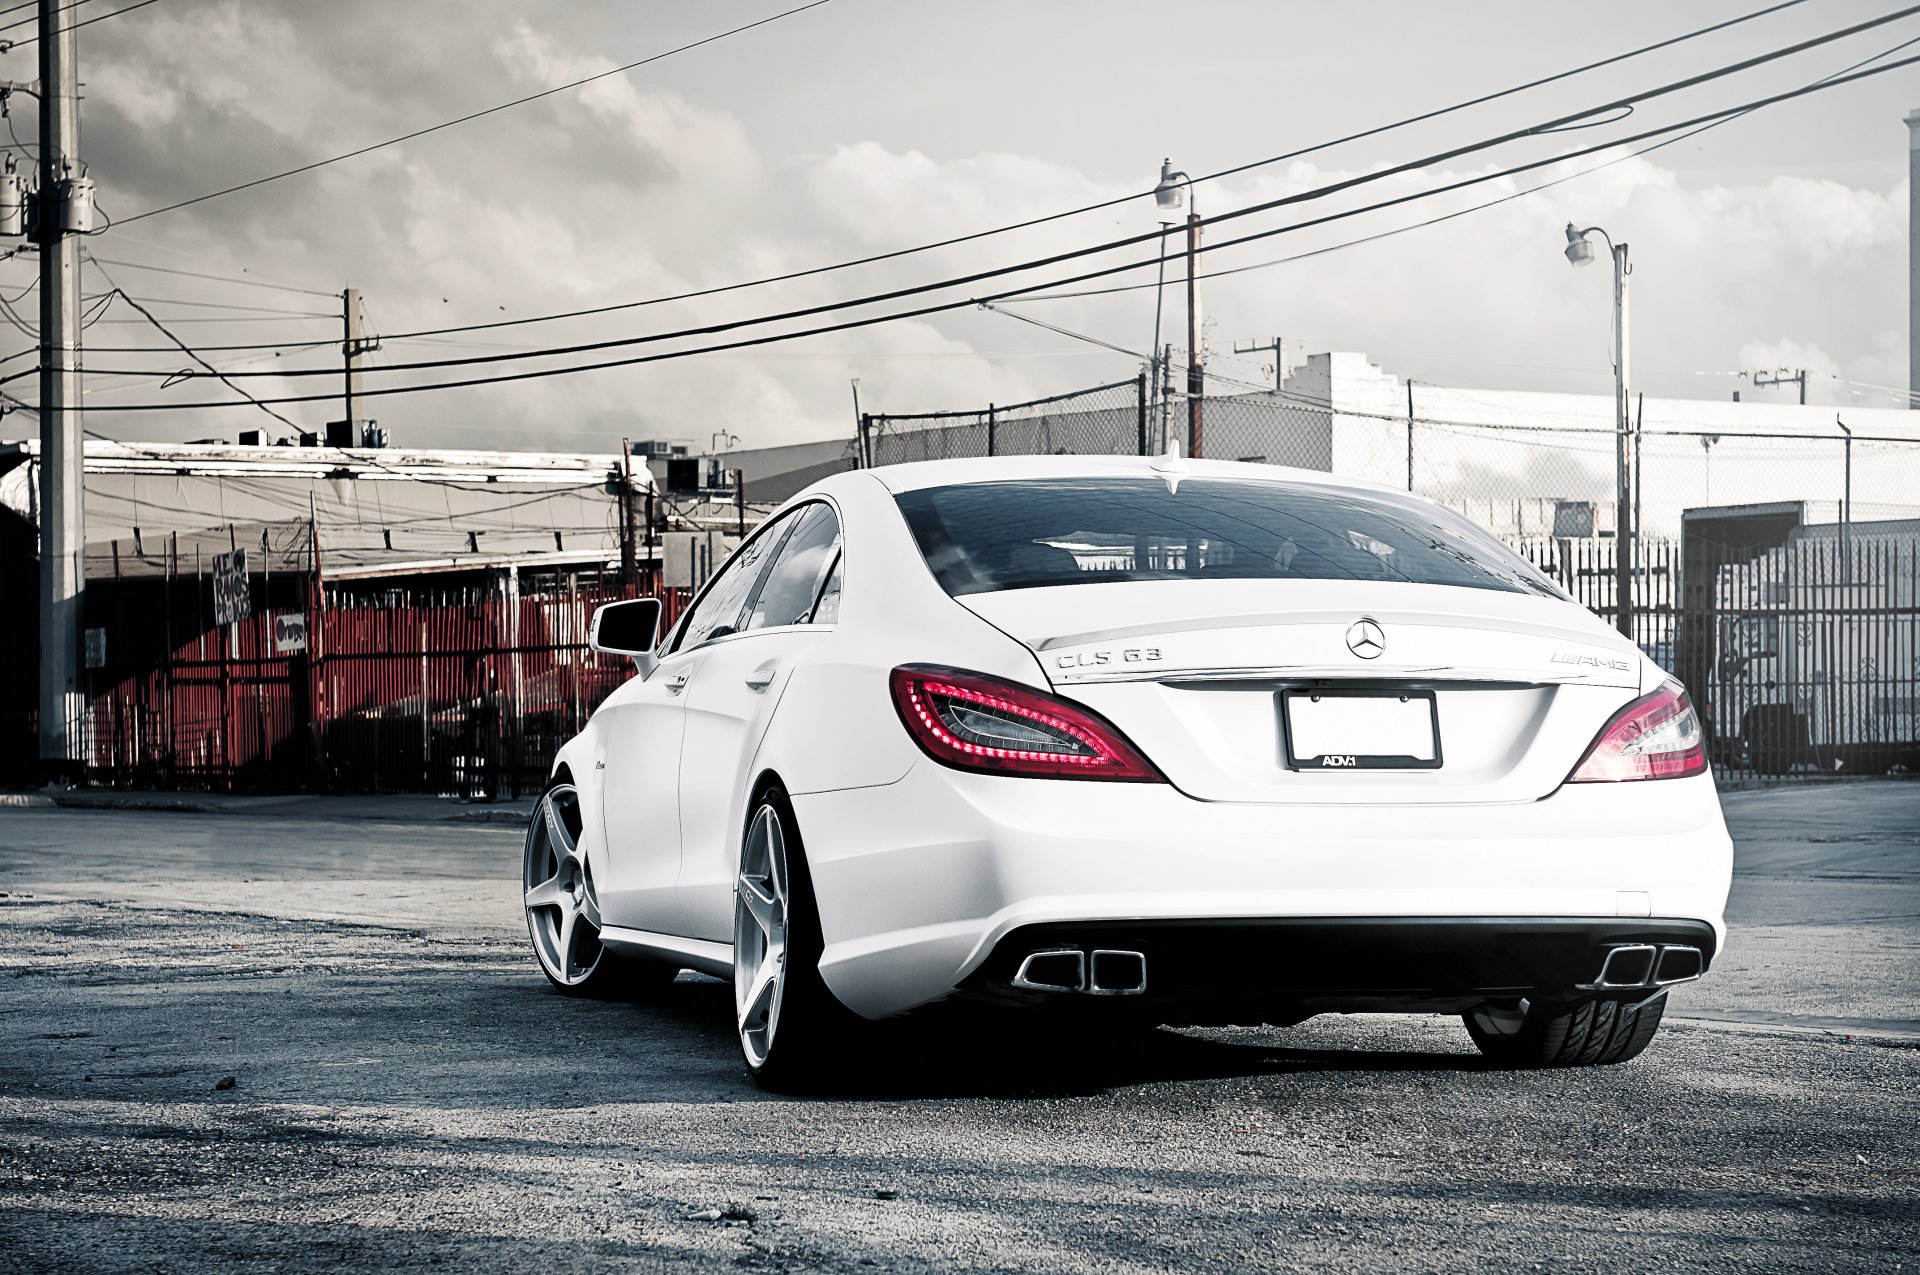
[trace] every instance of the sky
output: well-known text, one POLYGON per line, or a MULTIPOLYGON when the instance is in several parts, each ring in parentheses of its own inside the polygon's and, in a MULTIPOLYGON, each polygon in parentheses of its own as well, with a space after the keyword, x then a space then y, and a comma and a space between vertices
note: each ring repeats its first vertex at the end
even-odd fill
MULTIPOLYGON (((385 336, 658 298, 882 253, 1130 195, 1117 207, 888 262, 699 299, 450 336, 385 339, 368 361, 367 389, 565 365, 552 357, 412 374, 381 366, 613 340, 758 316, 981 271, 1158 228, 1150 190, 1164 156, 1195 176, 1279 155, 1528 81, 1762 7, 1762 3, 1304 2, 1079 0, 839 0, 596 83, 284 180, 147 217, 167 205, 443 121, 772 15, 798 0, 567 0, 532 6, 500 0, 164 0, 80 29, 82 152, 114 227, 89 240, 88 296, 123 288, 191 346, 295 346, 203 353, 223 371, 335 368, 340 322, 338 291, 359 288, 370 330, 385 336)), ((1349 210, 1537 159, 1555 161, 1535 172, 1206 253, 1206 270, 1318 254, 1204 283, 1211 388, 1228 393, 1271 380, 1273 354, 1233 354, 1233 346, 1283 338, 1290 362, 1327 349, 1364 351, 1392 372, 1452 386, 1610 392, 1610 289, 1606 269, 1568 269, 1562 226, 1597 224, 1631 245, 1634 383, 1650 395, 1774 398, 1731 372, 1805 366, 1816 403, 1894 405, 1877 387, 1906 385, 1907 131, 1901 119, 1920 103, 1920 66, 1776 106, 1643 157, 1565 152, 1803 84, 1920 35, 1917 17, 1641 106, 1628 118, 1510 144, 1209 229, 1210 242, 1349 210), (1371 243, 1339 246, 1611 161, 1552 188, 1371 243)), ((765 446, 851 433, 853 379, 867 411, 971 409, 1133 376, 1155 336, 1155 289, 1004 305, 1120 350, 971 307, 750 349, 488 386, 370 397, 364 408, 399 444, 610 451, 622 437, 765 446)), ((1539 89, 1195 187, 1198 211, 1210 216, 1390 167, 1858 23, 1893 4, 1807 0, 1774 15, 1539 89)), ((214 381, 160 382, 189 360, 118 299, 87 329, 88 429, 116 438, 193 439, 289 429, 214 381), (235 408, 116 411, 117 406, 218 400, 235 408)), ((1061 276, 1152 256, 1141 246, 924 297, 963 303, 989 289, 1058 293, 1061 276)), ((247 379, 256 397, 338 393, 338 376, 247 379)), ((276 409, 302 429, 340 417, 338 399, 276 409)), ((1182 288, 1168 287, 1161 339, 1184 345, 1182 288)), ((36 269, 24 257, 0 264, 0 296, 18 296, 36 269)), ((0 55, 0 76, 32 78, 31 46, 0 55)), ((10 123, 33 144, 34 103, 14 96, 10 123)), ((682 339, 601 353, 602 358, 686 348, 682 339)), ((1151 267, 1081 287, 1151 282, 1151 267)))

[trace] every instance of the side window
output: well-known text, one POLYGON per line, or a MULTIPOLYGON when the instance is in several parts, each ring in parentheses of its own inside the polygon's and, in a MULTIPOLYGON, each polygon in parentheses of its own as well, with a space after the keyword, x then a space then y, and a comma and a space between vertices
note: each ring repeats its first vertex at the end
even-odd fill
POLYGON ((831 507, 817 502, 798 512, 793 530, 779 550, 741 628, 747 630, 809 623, 823 578, 833 564, 838 550, 840 528, 831 507))
POLYGON ((836 551, 830 572, 821 589, 819 598, 814 610, 811 622, 817 624, 836 624, 839 617, 843 554, 836 551))
POLYGON ((746 605, 779 543, 792 528, 792 519, 782 519, 788 525, 770 527, 750 540, 727 562, 685 621, 674 647, 675 652, 690 650, 714 639, 740 630, 746 605))

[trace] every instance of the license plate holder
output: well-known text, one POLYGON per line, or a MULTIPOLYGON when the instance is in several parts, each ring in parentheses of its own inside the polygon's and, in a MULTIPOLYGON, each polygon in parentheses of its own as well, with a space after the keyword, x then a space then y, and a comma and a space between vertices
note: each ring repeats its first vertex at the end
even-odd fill
POLYGON ((1443 764, 1435 693, 1427 689, 1283 689, 1277 697, 1287 767, 1296 771, 1393 770, 1439 769, 1443 764))

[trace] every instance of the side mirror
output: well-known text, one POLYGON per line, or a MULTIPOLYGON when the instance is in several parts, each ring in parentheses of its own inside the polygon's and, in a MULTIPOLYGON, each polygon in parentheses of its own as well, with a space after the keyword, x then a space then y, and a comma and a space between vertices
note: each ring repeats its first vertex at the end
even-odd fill
POLYGON ((639 665, 643 676, 655 664, 654 651, 663 604, 655 597, 604 604, 596 609, 592 618, 588 645, 593 651, 630 657, 639 665))

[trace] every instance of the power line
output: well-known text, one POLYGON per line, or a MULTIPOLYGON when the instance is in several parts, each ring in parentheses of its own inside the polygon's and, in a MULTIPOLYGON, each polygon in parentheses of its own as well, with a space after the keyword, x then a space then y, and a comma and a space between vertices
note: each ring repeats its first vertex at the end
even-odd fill
POLYGON ((650 56, 634 62, 404 134, 290 169, 136 214, 120 220, 123 225, 318 169, 574 89, 595 81, 624 73, 827 4, 831 0, 812 0, 796 7, 650 56))
POLYGON ((151 305, 174 305, 197 308, 227 310, 252 314, 275 315, 308 318, 338 318, 337 314, 330 312, 298 311, 283 308, 263 307, 166 297, 146 297, 145 302, 151 305))
MULTIPOLYGON (((368 397, 498 384, 644 364, 775 343, 938 313, 978 303, 1013 298, 1032 289, 1014 289, 980 298, 941 302, 909 310, 818 326, 813 328, 679 350, 569 366, 419 385, 379 387, 360 392, 368 397)), ((1918 56, 1815 86, 1806 86, 1751 104, 1664 126, 1620 141, 1599 143, 1566 156, 1550 157, 1453 183, 1447 186, 1244 236, 1217 246, 1234 246, 1479 184, 1661 133, 1690 127, 1708 118, 1796 97, 1920 62, 1918 56)), ((163 411, 235 406, 226 402, 118 404, 95 409, 112 411, 163 411)), ((1154 265, 1157 258, 1082 273, 1046 286, 1059 286, 1154 265)), ((332 400, 333 394, 276 397, 260 401, 278 404, 332 400)), ((716 330, 749 325, 750 320, 731 325, 719 325, 716 330)), ((634 345, 633 340, 608 344, 634 345)), ((667 339, 663 336, 637 340, 667 339)))
MULTIPOLYGON (((118 295, 142 315, 157 329, 169 338, 185 353, 203 367, 219 375, 217 370, 182 340, 174 334, 140 303, 127 295, 98 262, 94 261, 94 266, 113 288, 113 295, 118 295)), ((255 397, 243 387, 222 376, 223 381, 250 403, 298 432, 300 428, 288 418, 255 397)))
MULTIPOLYGON (((66 29, 75 30, 131 12, 157 2, 157 0, 135 0, 118 10, 73 23, 66 29)), ((13 48, 20 48, 35 43, 41 38, 37 35, 32 35, 13 42, 13 48)), ((64 8, 72 8, 88 0, 75 0, 74 4, 69 4, 64 8)))
MULTIPOLYGON (((338 321, 338 315, 327 315, 304 318, 289 316, 175 318, 171 321, 176 324, 249 324, 283 322, 310 322, 315 317, 322 317, 338 321)), ((131 353, 150 352, 150 347, 131 348, 111 347, 90 347, 94 353, 106 352, 131 353)), ((336 339, 303 343, 316 347, 338 345, 336 339)), ((246 347, 252 349, 293 348, 293 347, 255 346, 246 347)), ((114 323, 138 323, 140 320, 108 320, 114 323)))
MULTIPOLYGON (((1271 260, 1205 272, 1196 277, 1204 280, 1240 274, 1292 263, 1389 238, 1449 221, 1472 213, 1505 204, 1669 147, 1751 114, 1758 106, 1719 118, 1659 142, 1560 177, 1474 205, 1411 224, 1316 249, 1271 260)), ((1030 302, 1075 299, 1123 293, 1160 286, 1154 283, 1140 283, 1062 293, 1028 294, 1014 299, 1030 302)), ((1820 86, 1920 42, 1918 35, 1812 82, 1809 87, 1820 86)))
POLYGON ((156 266, 150 264, 94 257, 100 263, 152 272, 266 289, 284 291, 337 300, 339 293, 270 282, 258 279, 246 279, 214 273, 156 266))
MULTIPOLYGON (((1089 248, 1074 250, 1020 264, 861 297, 694 328, 528 351, 516 351, 386 365, 381 372, 411 371, 556 357, 719 333, 900 299, 1027 271, 1159 237, 1155 232, 1089 248)), ((1918 56, 1875 69, 1841 76, 1560 155, 1532 161, 1427 190, 1227 240, 1213 246, 1214 251, 1427 198, 1715 120, 1890 71, 1920 61, 1918 56)), ((1207 219, 1208 225, 1317 198, 1539 132, 1539 126, 1480 142, 1207 219)), ((985 300, 1001 300, 1048 287, 1109 276, 1158 264, 1169 256, 1156 256, 1060 280, 838 325, 819 327, 770 339, 785 339, 935 313, 985 300)), ((500 378, 493 380, 511 380, 636 363, 761 343, 756 341, 500 378)), ((240 377, 329 375, 328 369, 283 369, 232 373, 240 377)), ((369 395, 449 388, 479 381, 367 390, 369 395)), ((1625 100, 1629 103, 1676 90, 1671 85, 1625 100)), ((1686 85, 1729 72, 1723 69, 1679 83, 1686 85)), ((274 400, 284 402, 313 401, 322 395, 274 400)), ((140 375, 138 370, 118 369, 121 374, 140 375)), ((394 340, 429 334, 407 333, 394 340)))
MULTIPOLYGON (((11 30, 22 26, 33 25, 39 21, 39 15, 0 25, 0 31, 11 30)), ((29 0, 28 3, 19 4, 5 10, 0 10, 0 16, 27 8, 37 7, 39 0, 29 0)), ((62 13, 90 2, 90 0, 71 0, 71 2, 58 7, 54 12, 62 13)))
MULTIPOLYGON (((362 391, 363 396, 371 397, 392 394, 423 394, 429 390, 457 390, 471 386, 487 386, 520 380, 539 380, 548 376, 564 376, 592 371, 604 371, 613 367, 633 367, 642 363, 658 363, 672 359, 682 359, 703 353, 714 353, 728 349, 741 349, 796 340, 805 336, 819 336, 825 332, 844 332, 853 328, 861 328, 908 319, 941 313, 976 303, 980 300, 995 301, 1015 298, 1025 291, 1019 288, 984 298, 976 298, 972 300, 942 301, 914 309, 859 319, 808 328, 794 332, 784 332, 718 344, 690 349, 678 349, 650 355, 636 355, 622 359, 608 359, 599 363, 587 363, 552 369, 540 369, 526 373, 511 373, 498 376, 476 376, 462 380, 446 380, 422 386, 389 386, 362 391)), ((1336 213, 1301 223, 1258 232, 1221 245, 1221 249, 1285 233, 1335 221, 1384 207, 1401 204, 1456 190, 1491 180, 1496 180, 1551 163, 1559 163, 1564 156, 1541 159, 1471 179, 1467 179, 1427 192, 1419 192, 1370 205, 1336 213)), ((103 405, 95 411, 185 411, 207 407, 234 407, 234 403, 222 401, 204 401, 204 403, 126 403, 122 405, 103 405)), ((1154 264, 1151 259, 1084 273, 1064 280, 1056 280, 1056 286, 1090 278, 1108 277, 1154 264)), ((260 400, 264 403, 312 403, 316 401, 332 401, 330 394, 307 394, 307 396, 287 396, 260 400)), ((1861 75, 1877 75, 1882 71, 1892 71, 1913 63, 1920 63, 1920 56, 1903 61, 1898 61, 1874 71, 1867 71, 1861 75)), ((1702 118, 1698 117, 1639 135, 1650 136, 1656 132, 1670 131, 1691 127, 1702 118)), ((1575 158, 1614 146, 1620 142, 1600 142, 1595 146, 1571 153, 1575 158)), ((1814 92, 1814 85, 1764 100, 1761 104, 1814 92)), ((1834 86, 1848 81, 1833 81, 1823 86, 1834 86)), ((1718 116, 1729 111, 1718 111, 1718 116)))
MULTIPOLYGON (((896 259, 1062 220, 1070 217, 1111 208, 1152 192, 1142 191, 1072 209, 951 238, 846 261, 736 283, 657 297, 565 312, 400 334, 392 339, 449 334, 584 317, 717 295, 896 259)), ((1762 9, 1515 86, 1278 155, 1229 167, 1194 179, 1196 184, 1291 160, 1414 125, 1537 88, 1727 29, 1798 5, 1806 0, 1784 0, 1762 9)), ((240 345, 201 347, 208 352, 228 352, 266 347, 240 345)), ((1616 108, 1601 106, 1588 114, 1616 108)), ((164 208, 140 216, 169 211, 164 208)), ((138 218, 122 218, 121 225, 138 218)))

